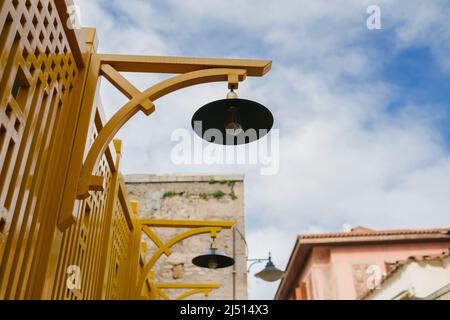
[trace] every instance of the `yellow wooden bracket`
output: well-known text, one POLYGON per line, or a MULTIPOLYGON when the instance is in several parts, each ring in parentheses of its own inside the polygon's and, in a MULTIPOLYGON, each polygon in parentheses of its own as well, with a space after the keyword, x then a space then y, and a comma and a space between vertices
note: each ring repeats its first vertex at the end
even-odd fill
POLYGON ((210 233, 211 237, 216 237, 219 232, 224 229, 230 229, 235 225, 235 221, 204 221, 182 220, 139 220, 138 224, 143 232, 153 241, 157 248, 142 270, 141 275, 137 283, 137 288, 136 295, 140 296, 142 289, 149 274, 152 274, 152 269, 155 264, 162 255, 170 256, 172 252, 170 248, 179 242, 186 239, 197 235, 210 233), (171 228, 190 229, 173 237, 166 242, 162 241, 151 228, 171 228))
POLYGON ((101 55, 95 54, 100 69, 98 74, 103 76, 130 100, 110 119, 100 131, 88 153, 81 170, 77 193, 78 199, 86 199, 89 195, 89 191, 103 191, 104 180, 102 176, 93 176, 93 170, 98 164, 100 158, 119 130, 136 114, 140 111, 144 112, 147 116, 155 111, 154 101, 170 93, 183 88, 206 83, 227 81, 229 88, 237 88, 240 81, 244 81, 247 76, 262 76, 271 70, 271 61, 261 60, 219 59, 136 56, 108 55, 101 55), (141 92, 118 72, 174 73, 178 75, 156 84, 141 92))
MULTIPOLYGON (((132 99, 136 96, 141 93, 137 88, 136 88, 126 79, 117 71, 110 65, 104 63, 101 67, 101 74, 113 85, 123 94, 128 98, 132 99)), ((146 115, 150 115, 151 113, 155 111, 155 106, 152 101, 148 100, 141 102, 138 106, 146 115)))
POLYGON ((160 297, 165 300, 170 300, 170 298, 166 292, 164 292, 164 289, 176 289, 181 290, 186 289, 188 290, 174 299, 176 300, 182 300, 193 295, 198 294, 204 294, 205 297, 208 297, 212 290, 221 288, 221 284, 193 284, 171 283, 158 283, 154 286, 156 290, 155 299, 160 297))
POLYGON ((273 63, 269 60, 239 59, 205 58, 171 57, 165 56, 150 56, 128 55, 102 54, 96 54, 103 64, 108 64, 120 72, 133 72, 152 73, 175 74, 182 74, 194 71, 215 68, 225 68, 242 69, 246 70, 248 76, 255 77, 262 77, 270 71, 273 63))

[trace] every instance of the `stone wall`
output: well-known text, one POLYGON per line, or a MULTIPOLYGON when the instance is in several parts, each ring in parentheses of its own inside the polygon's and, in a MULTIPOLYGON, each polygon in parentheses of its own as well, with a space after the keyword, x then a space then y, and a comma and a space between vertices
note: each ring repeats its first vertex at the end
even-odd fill
MULTIPOLYGON (((125 178, 131 199, 139 202, 139 218, 179 220, 229 220, 236 221, 236 225, 241 234, 245 237, 244 214, 244 188, 242 175, 130 175, 125 178)), ((217 270, 210 270, 194 266, 191 261, 193 257, 203 253, 210 246, 210 235, 202 235, 187 239, 173 247, 173 254, 168 257, 164 256, 159 260, 154 268, 158 282, 171 283, 217 283, 223 285, 220 289, 214 290, 208 298, 220 300, 247 299, 246 249, 244 240, 240 234, 231 230, 223 230, 218 236, 216 243, 220 249, 226 252, 229 256, 233 256, 233 248, 236 262, 235 267, 235 280, 233 267, 217 270), (233 237, 235 241, 233 246, 233 237)), ((160 228, 155 229, 158 235, 165 241, 185 230, 160 228)), ((156 247, 147 239, 148 258, 156 247)), ((173 298, 183 293, 179 290, 175 291, 166 291, 173 298)), ((191 299, 204 299, 204 295, 196 295, 191 299)))

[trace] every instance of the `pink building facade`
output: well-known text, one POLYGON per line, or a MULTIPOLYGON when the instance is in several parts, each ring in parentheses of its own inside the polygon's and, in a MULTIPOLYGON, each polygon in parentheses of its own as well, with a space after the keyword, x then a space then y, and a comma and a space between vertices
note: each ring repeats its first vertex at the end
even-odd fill
POLYGON ((274 299, 289 300, 351 300, 358 299, 380 281, 390 271, 390 267, 400 260, 404 260, 416 256, 438 255, 450 248, 450 229, 404 230, 376 231, 361 227, 357 227, 350 232, 299 236, 288 264, 285 276, 281 282, 274 299))

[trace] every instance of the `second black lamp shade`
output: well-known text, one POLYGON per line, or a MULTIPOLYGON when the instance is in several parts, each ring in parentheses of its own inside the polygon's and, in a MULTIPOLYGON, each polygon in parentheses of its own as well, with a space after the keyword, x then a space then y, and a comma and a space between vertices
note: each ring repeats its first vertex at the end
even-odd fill
POLYGON ((193 258, 192 263, 199 267, 211 269, 219 269, 229 267, 235 264, 234 259, 228 256, 222 251, 216 248, 214 239, 210 248, 205 252, 197 257, 193 258))

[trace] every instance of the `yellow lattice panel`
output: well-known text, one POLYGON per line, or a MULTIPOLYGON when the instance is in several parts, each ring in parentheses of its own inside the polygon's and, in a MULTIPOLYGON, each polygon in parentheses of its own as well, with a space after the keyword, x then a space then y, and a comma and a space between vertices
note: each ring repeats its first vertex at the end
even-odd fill
POLYGON ((56 9, 55 2, 48 0, 6 0, 1 2, 0 22, 0 211, 0 298, 24 298, 29 289, 27 285, 36 252, 36 240, 39 234, 42 219, 45 219, 45 212, 41 211, 43 186, 49 167, 49 157, 55 141, 55 129, 59 122, 61 111, 70 108, 70 99, 79 71, 74 60, 61 20, 56 9))
MULTIPOLYGON (((89 198, 84 201, 80 201, 74 210, 79 210, 76 223, 64 232, 62 244, 59 255, 58 268, 53 295, 54 299, 96 299, 98 277, 100 273, 100 260, 104 252, 103 240, 106 229, 110 227, 107 223, 107 216, 106 205, 110 191, 112 171, 116 168, 111 168, 105 154, 101 160, 95 174, 105 177, 106 184, 104 192, 95 192, 89 198), (74 266, 79 267, 81 279, 81 288, 71 289, 67 287, 66 280, 68 276, 67 271, 70 266, 74 266)), ((91 142, 94 140, 99 129, 94 126, 96 123, 101 123, 97 121, 93 123, 93 129, 91 136, 91 142)))
MULTIPOLYGON (((154 58, 122 56, 118 62, 116 56, 96 55, 95 29, 74 30, 67 26, 68 8, 65 0, 0 0, 0 299, 95 299, 138 298, 155 295, 154 283, 147 280, 152 267, 161 254, 169 252, 170 242, 167 248, 160 248, 150 261, 138 261, 143 257, 140 246, 142 227, 150 222, 137 220, 137 206, 133 209, 128 201, 125 185, 118 171, 120 162, 120 143, 114 142, 115 152, 112 147, 112 132, 123 125, 122 120, 139 111, 138 105, 123 109, 105 125, 101 104, 98 99, 99 75, 115 79, 129 98, 138 94, 137 90, 120 75, 120 71, 136 71, 159 72, 163 70, 185 73, 169 80, 161 90, 167 93, 188 85, 204 83, 213 80, 228 81, 233 85, 244 79, 246 74, 260 76, 270 70, 270 62, 232 61, 205 59, 154 58), (76 286, 69 285, 69 272, 77 277, 76 286), (233 68, 218 68, 232 64, 233 68)), ((210 226, 180 235, 184 237, 207 232, 218 233, 217 226, 210 226)), ((154 106, 151 101, 142 101, 145 114, 153 112, 154 106)), ((175 236, 174 243, 180 240, 175 236)))
POLYGON ((108 285, 106 293, 106 299, 115 299, 119 297, 119 293, 121 282, 123 278, 123 274, 126 270, 127 257, 129 248, 130 236, 130 229, 125 215, 127 214, 122 205, 118 197, 115 203, 113 218, 113 237, 111 249, 111 257, 108 268, 108 279, 107 281, 108 285))

